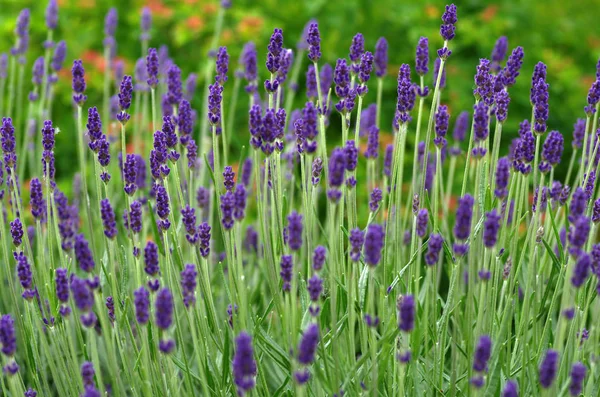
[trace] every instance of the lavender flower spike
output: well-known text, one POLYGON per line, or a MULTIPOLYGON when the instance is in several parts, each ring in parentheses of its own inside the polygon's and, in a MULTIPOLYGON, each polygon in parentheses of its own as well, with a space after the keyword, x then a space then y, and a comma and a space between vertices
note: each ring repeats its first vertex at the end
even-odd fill
POLYGON ((314 63, 318 62, 321 56, 321 49, 320 44, 321 40, 317 22, 311 22, 308 27, 308 31, 306 39, 308 46, 308 58, 314 63))
POLYGON ((556 377, 557 373, 557 368, 559 356, 558 352, 554 350, 549 349, 546 353, 539 367, 539 378, 540 384, 543 389, 548 389, 553 383, 556 377))
POLYGON ((457 21, 457 8, 454 4, 450 4, 445 6, 445 11, 441 18, 443 23, 440 28, 440 34, 445 41, 451 41, 455 36, 455 25, 457 21))
POLYGON ((384 246, 385 231, 382 225, 376 224, 370 224, 367 230, 365 237, 364 247, 365 263, 370 266, 374 267, 378 265, 381 259, 381 251, 384 246))
POLYGON ((255 379, 257 372, 257 366, 253 356, 252 338, 245 332, 243 330, 235 340, 236 347, 234 357, 232 363, 232 368, 234 381, 238 389, 238 393, 243 394, 251 390, 255 385, 255 379))
POLYGON ((73 80, 72 81, 73 97, 73 101, 79 106, 83 106, 84 102, 86 101, 87 97, 84 93, 86 88, 85 75, 85 71, 82 64, 82 60, 75 60, 73 64, 72 73, 73 80))
POLYGON ((374 60, 376 76, 380 78, 385 76, 387 72, 388 58, 388 42, 384 37, 380 37, 376 44, 374 56, 374 60))

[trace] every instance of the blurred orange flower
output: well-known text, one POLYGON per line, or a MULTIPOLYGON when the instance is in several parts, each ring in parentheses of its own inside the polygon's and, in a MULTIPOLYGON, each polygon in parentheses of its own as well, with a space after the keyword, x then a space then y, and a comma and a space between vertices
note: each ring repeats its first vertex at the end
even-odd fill
POLYGON ((162 1, 158 0, 152 0, 148 1, 147 6, 151 11, 153 16, 157 16, 161 18, 168 19, 173 15, 173 9, 165 5, 162 1))
POLYGON ((257 34, 262 31, 264 24, 264 19, 258 16, 244 16, 240 21, 237 27, 237 31, 241 34, 245 36, 253 36, 257 34))
POLYGON ((496 5, 490 5, 484 9, 481 15, 481 18, 486 22, 488 22, 492 20, 496 15, 498 11, 499 7, 496 5))
POLYGON ((188 28, 195 32, 197 32, 201 30, 205 25, 204 21, 200 16, 194 15, 187 18, 185 23, 188 28))

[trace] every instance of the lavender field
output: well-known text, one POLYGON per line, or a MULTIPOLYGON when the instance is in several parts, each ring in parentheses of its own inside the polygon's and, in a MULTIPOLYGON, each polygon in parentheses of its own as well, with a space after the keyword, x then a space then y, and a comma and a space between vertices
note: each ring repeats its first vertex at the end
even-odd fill
POLYGON ((199 66, 177 65, 155 26, 151 8, 143 7, 136 16, 137 30, 130 33, 143 56, 129 66, 118 57, 116 34, 121 16, 114 7, 105 14, 100 56, 68 52, 75 35, 60 36, 62 4, 49 0, 43 17, 25 7, 14 19, 14 42, 0 48, 0 308, 1 394, 5 396, 538 396, 600 396, 600 241, 600 200, 596 181, 600 168, 600 62, 582 66, 595 76, 577 114, 561 114, 573 127, 560 132, 549 115, 568 100, 551 94, 552 77, 543 61, 528 71, 523 62, 529 51, 499 36, 492 51, 465 72, 473 78, 468 108, 460 108, 446 90, 447 74, 458 56, 454 44, 461 39, 461 8, 451 4, 440 10, 440 27, 436 37, 420 36, 402 65, 393 65, 394 39, 357 34, 346 38, 348 55, 329 65, 323 58, 328 49, 317 19, 308 20, 300 37, 288 37, 285 27, 269 26, 269 42, 236 42, 242 50, 238 60, 223 42, 226 16, 235 11, 235 1, 222 0, 215 10, 210 49, 199 66), (511 98, 527 98, 527 119, 511 119, 511 98), (37 42, 29 31, 44 24, 46 39, 37 42), (70 106, 59 99, 68 85, 70 106), (383 94, 390 84, 398 88, 393 96, 383 94), (90 83, 91 77, 101 81, 100 89, 90 83))

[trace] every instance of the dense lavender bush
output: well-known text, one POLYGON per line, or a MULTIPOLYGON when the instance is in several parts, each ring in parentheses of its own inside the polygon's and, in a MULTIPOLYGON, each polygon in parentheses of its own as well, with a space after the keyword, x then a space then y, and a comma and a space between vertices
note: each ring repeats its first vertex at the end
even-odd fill
POLYGON ((60 76, 69 42, 53 42, 62 22, 57 1, 50 0, 44 17, 49 36, 44 43, 30 42, 29 27, 40 16, 25 9, 17 16, 14 46, 0 57, 0 259, 0 336, 3 396, 196 395, 504 395, 598 395, 600 247, 597 243, 600 209, 595 177, 600 173, 600 80, 592 83, 572 136, 573 157, 562 158, 569 134, 551 129, 552 78, 542 61, 531 71, 522 70, 525 49, 500 36, 489 57, 474 65, 472 109, 456 109, 446 93, 446 68, 454 62, 453 43, 461 39, 460 12, 453 3, 444 8, 438 38, 422 36, 397 72, 397 98, 393 114, 384 114, 382 88, 396 71, 387 63, 395 42, 358 34, 348 40, 348 57, 326 65, 328 50, 316 20, 310 20, 296 46, 281 28, 274 28, 269 43, 234 43, 244 48, 237 67, 220 41, 225 14, 234 5, 222 0, 214 34, 214 49, 203 64, 204 78, 178 67, 153 33, 151 8, 141 10, 139 36, 143 51, 131 75, 117 58, 118 12, 111 8, 104 18, 104 89, 101 104, 88 100, 86 62, 75 57, 69 82, 60 76), (72 88, 78 175, 68 196, 54 160, 70 149, 54 139, 62 127, 51 121, 53 113, 70 111, 52 103, 58 85, 72 88), (519 136, 511 142, 503 135, 515 89, 530 71, 531 119, 520 122, 519 136), (45 54, 33 62, 29 96, 21 95, 29 47, 42 46, 45 54), (231 150, 232 138, 248 147, 238 163, 231 150), (233 117, 247 118, 248 132, 233 129, 233 117), (300 75, 306 76, 306 93, 297 87, 300 75), (247 114, 234 114, 238 103, 248 108, 247 114), (204 96, 195 95, 199 81, 205 85, 204 96))

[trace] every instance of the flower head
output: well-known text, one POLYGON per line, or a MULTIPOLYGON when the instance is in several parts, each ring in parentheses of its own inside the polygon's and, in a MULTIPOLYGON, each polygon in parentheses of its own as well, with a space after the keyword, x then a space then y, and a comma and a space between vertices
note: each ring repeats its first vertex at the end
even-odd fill
POLYGON ((473 369, 477 372, 482 372, 487 371, 487 363, 491 355, 492 342, 489 336, 485 335, 480 337, 474 353, 473 369))
POLYGON ((251 390, 255 385, 255 379, 257 372, 257 366, 253 356, 253 352, 252 339, 250 335, 243 331, 235 338, 235 345, 236 345, 234 357, 232 363, 232 367, 234 382, 238 388, 238 392, 242 394, 251 390))
POLYGON ((319 328, 317 324, 311 323, 304 332, 302 338, 298 347, 298 362, 303 365, 309 365, 314 361, 317 345, 319 341, 319 328))
POLYGON ((377 42, 375 48, 374 59, 376 76, 380 78, 386 75, 387 71, 388 57, 388 42, 384 37, 380 37, 377 42))
POLYGON ((321 40, 317 22, 311 22, 308 26, 308 30, 306 38, 306 41, 308 45, 308 58, 313 62, 318 62, 321 56, 321 49, 320 44, 321 40))
POLYGON ((429 67, 429 47, 428 38, 422 36, 419 40, 416 49, 415 69, 416 73, 420 76, 427 74, 429 67))
POLYGON ((173 308, 174 310, 173 296, 168 288, 162 288, 158 293, 156 297, 155 310, 155 318, 157 327, 163 330, 167 330, 171 326, 173 318, 173 308))
POLYGON ((548 389, 553 383, 555 379, 557 372, 557 367, 559 356, 558 352, 549 348, 546 353, 539 367, 539 378, 540 384, 543 389, 548 389))
POLYGON ((382 225, 376 224, 370 224, 365 235, 364 248, 365 262, 368 266, 374 267, 378 265, 381 259, 381 252, 384 245, 385 231, 382 225))
POLYGON ((72 71, 72 82, 73 96, 73 100, 78 106, 82 106, 85 101, 86 101, 87 97, 84 93, 86 88, 85 71, 81 60, 75 60, 73 64, 72 71))
POLYGON ((400 297, 398 304, 398 326, 401 331, 406 332, 410 332, 414 329, 415 311, 415 301, 413 295, 408 295, 400 297))

